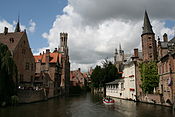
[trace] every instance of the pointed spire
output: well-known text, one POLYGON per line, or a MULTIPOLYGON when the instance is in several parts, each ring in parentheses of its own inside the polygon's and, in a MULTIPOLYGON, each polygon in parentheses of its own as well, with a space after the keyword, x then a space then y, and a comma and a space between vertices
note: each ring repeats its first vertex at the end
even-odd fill
POLYGON ((119 50, 123 50, 121 48, 121 44, 119 42, 119 50))
POLYGON ((15 32, 21 32, 19 20, 19 16, 18 15, 18 20, 15 30, 15 32))
POLYGON ((120 54, 124 52, 123 51, 121 47, 121 44, 119 44, 119 52, 120 54))
POLYGON ((154 34, 154 32, 153 32, 151 24, 146 10, 145 11, 144 22, 142 35, 145 34, 154 34))
POLYGON ((117 47, 115 50, 115 54, 118 54, 117 47))

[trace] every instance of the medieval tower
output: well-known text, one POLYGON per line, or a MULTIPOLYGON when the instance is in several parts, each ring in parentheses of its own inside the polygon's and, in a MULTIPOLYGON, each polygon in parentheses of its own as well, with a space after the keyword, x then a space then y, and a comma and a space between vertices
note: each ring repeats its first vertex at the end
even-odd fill
POLYGON ((152 29, 152 27, 150 23, 149 17, 148 16, 147 11, 145 11, 144 22, 143 27, 143 31, 141 36, 142 46, 143 61, 153 61, 157 60, 157 49, 156 44, 155 35, 152 29))
POLYGON ((63 54, 62 55, 62 59, 63 57, 62 62, 62 68, 63 68, 61 72, 62 72, 61 75, 62 73, 61 78, 61 88, 62 88, 64 93, 66 94, 64 95, 68 95, 69 93, 70 77, 70 64, 69 60, 68 47, 67 45, 68 35, 67 33, 60 33, 60 42, 59 53, 63 54))

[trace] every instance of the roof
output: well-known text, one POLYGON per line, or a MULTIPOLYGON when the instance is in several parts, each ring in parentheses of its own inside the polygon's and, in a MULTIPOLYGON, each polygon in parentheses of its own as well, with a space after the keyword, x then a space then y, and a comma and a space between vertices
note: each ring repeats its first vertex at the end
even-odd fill
POLYGON ((74 79, 75 78, 79 78, 77 79, 81 78, 85 78, 82 72, 78 70, 73 70, 75 71, 71 71, 70 74, 70 80, 74 79))
POLYGON ((174 42, 175 44, 175 37, 173 38, 169 41, 168 42, 164 42, 164 41, 159 44, 161 44, 161 48, 167 49, 170 45, 171 47, 174 42))
POLYGON ((172 43, 175 43, 175 37, 174 37, 168 42, 172 43))
MULTIPOLYGON (((59 57, 61 57, 61 54, 60 54, 56 52, 52 53, 50 53, 49 62, 50 63, 55 63, 59 62, 59 57)), ((40 62, 45 63, 46 61, 46 53, 43 54, 34 56, 35 60, 35 62, 40 62)))
POLYGON ((147 11, 145 11, 144 22, 142 35, 145 34, 154 34, 154 32, 153 32, 151 24, 148 16, 147 11))
POLYGON ((116 80, 111 82, 105 83, 108 84, 118 84, 120 82, 124 82, 124 79, 118 79, 116 80))
POLYGON ((9 50, 11 51, 15 50, 15 49, 23 35, 24 35, 25 32, 13 32, 9 33, 5 33, 7 34, 3 33, 0 33, 0 42, 8 46, 9 50))

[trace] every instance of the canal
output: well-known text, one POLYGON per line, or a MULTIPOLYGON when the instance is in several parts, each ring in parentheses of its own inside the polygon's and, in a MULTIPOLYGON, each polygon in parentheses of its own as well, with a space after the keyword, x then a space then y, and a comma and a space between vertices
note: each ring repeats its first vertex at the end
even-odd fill
POLYGON ((80 96, 75 96, 67 98, 60 97, 58 98, 51 99, 47 101, 21 105, 14 107, 12 107, 0 108, 0 117, 174 117, 172 111, 169 107, 158 106, 149 104, 141 103, 137 103, 130 101, 123 100, 117 99, 115 105, 111 106, 107 106, 102 103, 101 98, 102 97, 91 95, 93 94, 88 93, 80 96))

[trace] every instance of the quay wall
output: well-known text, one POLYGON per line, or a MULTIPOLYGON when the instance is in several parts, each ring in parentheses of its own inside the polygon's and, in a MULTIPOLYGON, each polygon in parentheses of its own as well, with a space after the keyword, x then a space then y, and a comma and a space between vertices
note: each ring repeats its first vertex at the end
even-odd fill
POLYGON ((37 90, 39 91, 35 90, 18 90, 19 103, 29 103, 33 102, 42 101, 48 98, 46 96, 44 90, 37 90))

